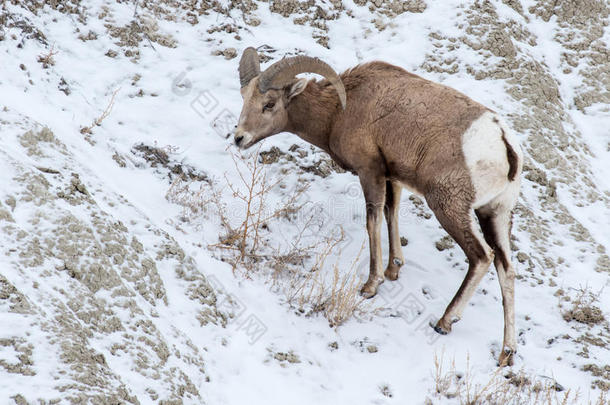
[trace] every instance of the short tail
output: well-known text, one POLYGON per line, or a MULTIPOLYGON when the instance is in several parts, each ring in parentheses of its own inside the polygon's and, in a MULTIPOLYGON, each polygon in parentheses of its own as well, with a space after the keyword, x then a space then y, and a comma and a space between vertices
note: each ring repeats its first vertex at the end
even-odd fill
POLYGON ((504 129, 502 129, 502 139, 506 147, 507 151, 507 159, 509 164, 508 179, 510 181, 514 181, 519 168, 519 156, 507 140, 505 134, 504 129))

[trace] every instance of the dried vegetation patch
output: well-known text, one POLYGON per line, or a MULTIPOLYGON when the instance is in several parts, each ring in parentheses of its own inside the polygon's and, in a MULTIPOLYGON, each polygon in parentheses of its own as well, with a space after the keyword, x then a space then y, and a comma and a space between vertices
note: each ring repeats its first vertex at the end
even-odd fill
POLYGON ((333 173, 345 173, 345 171, 334 162, 329 156, 324 153, 315 153, 315 149, 312 145, 308 148, 293 144, 286 153, 277 147, 272 147, 267 151, 261 151, 259 155, 263 164, 273 164, 278 163, 283 164, 282 173, 295 172, 295 168, 297 174, 311 173, 322 178, 326 178, 333 173))
POLYGON ((579 289, 571 296, 561 289, 556 294, 560 299, 559 305, 562 317, 570 324, 573 333, 564 335, 564 339, 573 341, 578 355, 587 362, 579 368, 595 377, 591 384, 591 389, 599 389, 606 393, 610 388, 610 367, 607 363, 607 350, 610 345, 610 325, 603 311, 598 305, 601 292, 595 293, 588 287, 579 289), (572 336, 577 332, 577 337, 572 336))
POLYGON ((574 321, 587 325, 597 325, 602 323, 606 320, 602 311, 595 303, 599 302, 598 295, 594 294, 590 289, 581 289, 575 298, 571 300, 572 307, 563 311, 562 316, 567 322, 574 321))
MULTIPOLYGON (((294 187, 292 192, 276 204, 269 202, 272 193, 280 187, 281 178, 272 179, 268 175, 265 165, 260 161, 258 153, 253 154, 249 159, 244 160, 238 155, 230 151, 239 180, 235 183, 226 174, 221 182, 210 181, 206 182, 189 181, 184 176, 176 177, 166 195, 168 201, 181 205, 184 209, 182 217, 183 222, 195 222, 201 217, 217 219, 224 232, 219 237, 218 243, 213 244, 209 247, 219 254, 219 258, 230 263, 234 268, 241 267, 250 271, 257 270, 274 258, 295 255, 293 251, 280 254, 269 245, 268 240, 271 234, 271 228, 277 225, 283 220, 290 222, 300 209, 299 200, 307 185, 294 187), (225 190, 230 192, 229 197, 224 194, 225 190)), ((293 244, 295 251, 300 251, 298 235, 293 244)))
POLYGON ((339 326, 356 313, 364 310, 363 300, 359 293, 360 281, 356 267, 357 259, 349 266, 342 266, 340 260, 333 264, 328 263, 328 258, 338 254, 341 244, 347 241, 342 229, 326 229, 323 210, 306 202, 303 198, 308 187, 306 182, 291 189, 282 181, 282 177, 273 177, 269 174, 270 166, 286 156, 273 148, 270 152, 258 152, 244 160, 234 152, 230 152, 239 181, 235 182, 226 174, 221 182, 209 181, 189 181, 183 176, 176 177, 166 195, 167 200, 183 207, 182 221, 196 226, 200 218, 217 221, 223 230, 218 242, 208 246, 219 259, 230 264, 234 270, 245 270, 247 274, 252 272, 265 273, 270 277, 272 288, 283 292, 288 302, 298 313, 308 316, 319 313, 324 315, 332 327, 339 326), (279 201, 274 197, 279 191, 283 196, 279 201), (285 239, 278 242, 277 234, 283 235, 285 239))
POLYGON ((287 275, 279 276, 275 281, 282 280, 284 293, 289 304, 301 315, 310 316, 319 313, 323 314, 331 327, 337 327, 356 315, 360 316, 371 311, 370 306, 360 294, 360 288, 363 282, 359 275, 357 264, 360 258, 360 254, 352 261, 347 271, 340 266, 341 260, 340 253, 332 267, 332 277, 323 271, 331 254, 336 254, 337 246, 343 239, 328 240, 318 255, 312 268, 307 268, 305 272, 292 272, 287 275))
MULTIPOLYGON (((149 145, 140 143, 133 146, 132 153, 136 156, 141 158, 160 173, 166 174, 170 182, 177 180, 176 187, 181 182, 185 181, 210 182, 210 180, 205 173, 189 165, 180 162, 174 159, 172 155, 177 154, 177 149, 170 145, 163 146, 149 145)), ((196 204, 189 204, 193 209, 197 210, 196 204)), ((120 156, 118 156, 120 166, 120 156)))
POLYGON ((552 378, 533 375, 523 371, 516 372, 499 368, 487 379, 481 380, 479 376, 473 375, 467 360, 465 373, 456 369, 455 361, 446 362, 443 355, 435 355, 433 376, 435 384, 425 404, 435 404, 439 401, 447 401, 462 405, 569 405, 585 404, 594 405, 605 405, 607 400, 607 394, 604 390, 593 400, 584 399, 580 392, 574 392, 565 389, 552 378))

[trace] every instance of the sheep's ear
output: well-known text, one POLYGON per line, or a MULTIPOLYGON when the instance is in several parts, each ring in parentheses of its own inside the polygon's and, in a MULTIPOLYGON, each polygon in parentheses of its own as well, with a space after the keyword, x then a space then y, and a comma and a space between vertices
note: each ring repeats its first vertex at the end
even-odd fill
POLYGON ((288 100, 290 100, 294 97, 303 92, 307 85, 308 80, 304 78, 299 78, 290 84, 287 91, 288 100))

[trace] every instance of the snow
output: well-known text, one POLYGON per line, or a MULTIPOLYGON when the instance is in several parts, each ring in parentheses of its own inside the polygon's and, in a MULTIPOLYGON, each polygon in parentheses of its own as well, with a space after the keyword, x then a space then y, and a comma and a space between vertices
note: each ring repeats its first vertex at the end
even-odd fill
MULTIPOLYGON (((216 243, 222 231, 216 218, 201 218, 197 224, 177 227, 182 209, 164 199, 170 183, 154 169, 128 161, 125 168, 116 164, 112 155, 132 156, 131 149, 137 143, 176 148, 170 158, 200 170, 215 180, 239 182, 229 151, 231 141, 216 133, 211 124, 220 113, 240 114, 241 102, 236 60, 211 55, 212 49, 234 47, 240 52, 248 46, 271 45, 281 54, 298 50, 323 59, 340 71, 363 61, 379 59, 394 63, 432 80, 443 82, 506 114, 519 108, 499 79, 477 81, 463 69, 454 75, 417 71, 433 47, 428 34, 441 29, 445 35, 459 35, 462 31, 452 22, 462 1, 431 2, 422 14, 405 13, 393 19, 394 27, 377 32, 368 9, 346 1, 354 16, 328 21, 330 51, 311 39, 312 27, 292 24, 260 2, 257 14, 263 24, 241 32, 242 39, 220 32, 208 43, 206 28, 224 17, 213 12, 193 27, 185 22, 159 22, 161 32, 170 32, 178 42, 176 49, 142 43, 137 64, 122 55, 112 59, 103 54, 118 47, 92 12, 86 26, 48 7, 36 16, 9 2, 7 10, 27 17, 46 34, 57 53, 55 65, 45 70, 35 59, 50 48, 29 39, 20 50, 9 37, 0 43, 0 160, 16 161, 28 168, 44 166, 78 173, 101 209, 125 226, 148 247, 156 243, 146 224, 170 234, 214 286, 239 300, 245 310, 225 327, 199 324, 194 302, 185 297, 185 286, 167 263, 158 269, 167 293, 167 305, 152 306, 139 296, 137 303, 147 313, 169 346, 186 347, 187 340, 199 348, 209 381, 194 366, 170 356, 168 367, 176 366, 188 374, 207 404, 422 403, 434 391, 434 355, 455 361, 457 371, 470 372, 483 384, 496 369, 503 328, 501 297, 495 272, 490 269, 460 321, 448 336, 437 335, 427 324, 441 315, 466 273, 465 257, 457 247, 439 253, 433 243, 446 235, 436 220, 419 217, 406 191, 403 195, 399 229, 410 242, 403 250, 406 260, 399 281, 385 283, 373 305, 387 307, 377 314, 355 318, 337 328, 330 328, 324 316, 300 317, 265 273, 247 275, 218 260, 206 245, 216 243), (27 156, 17 137, 34 126, 48 126, 67 149, 67 155, 50 152, 50 158, 27 156), (111 113, 101 126, 94 126, 91 145, 79 131, 102 113, 118 88, 111 113), (298 363, 276 361, 274 352, 291 352, 298 354, 298 363), (96 41, 78 41, 75 28, 100 34, 96 41), (68 96, 56 89, 62 76, 73 92, 68 96), (421 308, 420 314, 410 314, 406 303, 421 308), (382 395, 382 386, 389 386, 392 397, 382 395), (140 87, 146 92, 142 98, 135 95, 140 87), (366 348, 372 344, 378 349, 373 354, 366 348), (136 73, 142 78, 132 85, 136 73), (328 346, 337 341, 338 350, 328 346)), ((587 361, 576 354, 581 349, 561 335, 577 333, 562 318, 554 292, 560 287, 571 293, 585 285, 602 292, 599 305, 606 317, 610 315, 610 298, 603 290, 609 285, 608 273, 594 272, 595 256, 580 250, 584 244, 565 237, 563 247, 549 246, 550 253, 567 259, 566 269, 556 276, 558 287, 535 285, 527 278, 517 281, 516 306, 519 351, 514 369, 551 377, 588 398, 593 377, 579 369, 587 361)), ((58 348, 44 327, 25 315, 0 312, 0 338, 23 337, 34 345, 35 378, 10 373, 0 365, 0 399, 20 393, 29 400, 57 397, 58 348)), ((363 198, 354 175, 335 173, 326 178, 316 178, 304 197, 311 206, 321 207, 325 231, 341 226, 348 236, 339 257, 334 257, 345 270, 366 241, 363 198)), ((610 192, 608 106, 599 105, 582 112, 568 105, 569 115, 594 155, 585 157, 593 169, 599 193, 610 192)), ((538 39, 537 47, 523 46, 535 60, 544 61, 560 83, 561 98, 572 99, 579 75, 561 73, 554 19, 546 23, 538 19, 526 24, 538 39)), ((144 389, 153 380, 135 372, 131 358, 109 355, 110 346, 121 338, 117 335, 95 335, 90 342, 141 403, 155 403, 144 389)), ((559 200, 607 251, 610 247, 610 208, 601 201, 583 206, 559 186, 559 200)), ((0 273, 33 302, 46 299, 68 279, 56 279, 40 291, 31 285, 36 275, 21 273, 7 257, 0 260, 0 273)), ((106 5, 111 9, 117 26, 131 22, 134 4, 93 0, 85 2, 92 11, 106 5)), ((538 193, 524 180, 523 201, 538 219, 553 221, 553 217, 535 205, 538 193)), ((281 134, 263 142, 263 151, 275 145, 285 152, 294 143, 307 148, 295 135, 281 134)), ((0 183, 13 187, 15 168, 2 162, 0 183)), ((0 362, 16 363, 18 354, 13 346, 0 346, 0 362)), ((515 227, 516 244, 524 251, 534 249, 526 232, 515 227)), ((300 181, 295 173, 281 173, 279 167, 270 167, 270 176, 285 176, 282 181, 290 186, 300 181)), ((520 18, 516 12, 496 0, 502 19, 520 18)), ((271 243, 281 246, 292 237, 290 229, 282 229, 271 243)), ((35 208, 13 212, 16 223, 26 222, 35 208)), ((462 63, 476 65, 481 55, 464 51, 462 63)), ((608 347, 591 347, 592 357, 608 359, 608 347)), ((357 268, 362 278, 368 273, 366 247, 357 268)), ((3 237, 0 245, 6 250, 20 242, 3 237)), ((273 205, 284 197, 276 189, 270 198, 273 205)), ((525 274, 525 265, 513 258, 519 274, 525 274)), ((88 213, 83 210, 79 218, 88 222, 88 213)), ((382 234, 385 258, 388 238, 382 234)), ((96 297, 113 300, 102 291, 96 297)), ((37 232, 45 234, 44 222, 37 232)), ((229 190, 223 192, 230 204, 229 190)))

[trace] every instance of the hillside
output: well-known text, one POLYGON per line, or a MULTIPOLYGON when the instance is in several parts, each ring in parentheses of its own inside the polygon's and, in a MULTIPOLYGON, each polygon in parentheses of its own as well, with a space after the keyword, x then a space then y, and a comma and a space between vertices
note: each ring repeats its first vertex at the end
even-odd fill
POLYGON ((416 0, 235 1, 224 0, 5 0, 0 6, 0 304, 0 403, 267 404, 446 404, 475 403, 606 403, 610 380, 610 171, 610 7, 606 0, 539 1, 535 0, 444 1, 416 0), (384 283, 377 298, 361 303, 356 292, 368 273, 364 201, 357 178, 334 165, 327 155, 289 134, 277 135, 248 152, 238 152, 229 136, 242 108, 237 70, 240 54, 247 46, 257 47, 264 67, 285 56, 304 54, 321 58, 339 72, 366 61, 383 60, 459 90, 504 116, 520 141, 526 155, 521 196, 513 220, 513 259, 517 269, 516 322, 519 349, 513 368, 496 369, 502 334, 502 302, 495 271, 490 268, 461 320, 447 337, 436 334, 427 324, 439 317, 466 273, 465 257, 420 198, 404 193, 399 217, 406 261, 398 281, 384 283))

